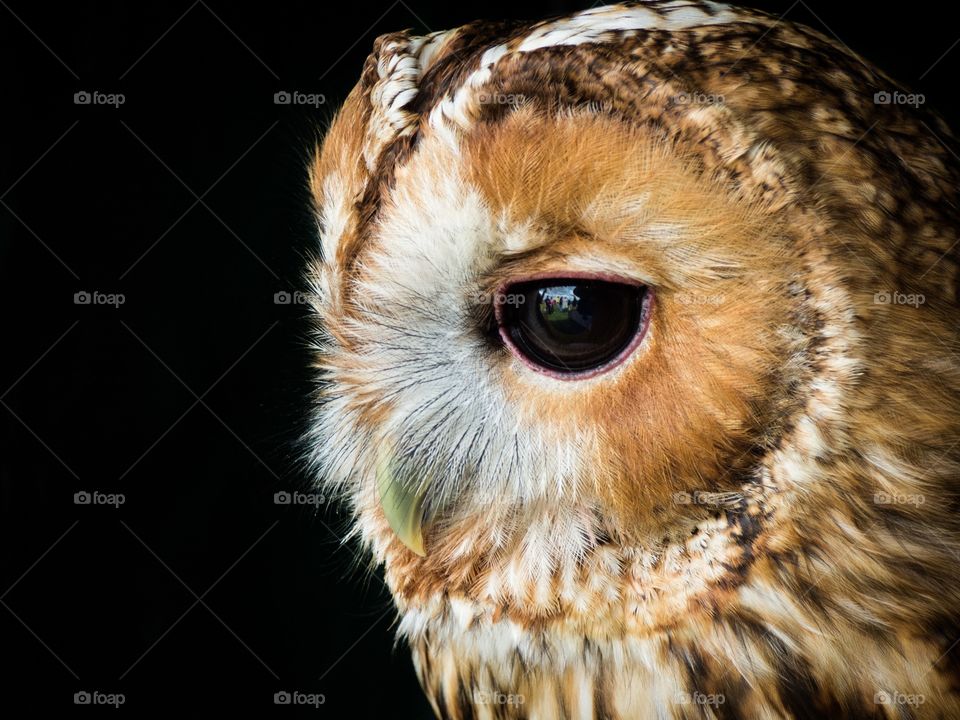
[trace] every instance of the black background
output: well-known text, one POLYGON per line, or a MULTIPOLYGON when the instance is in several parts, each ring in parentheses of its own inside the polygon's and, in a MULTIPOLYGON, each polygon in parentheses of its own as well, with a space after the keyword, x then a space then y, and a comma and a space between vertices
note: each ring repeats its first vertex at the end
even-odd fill
MULTIPOLYGON (((335 509, 275 505, 274 492, 307 487, 295 440, 303 426, 309 383, 304 307, 274 303, 274 293, 297 290, 304 256, 316 245, 305 195, 305 160, 319 129, 349 91, 377 34, 409 27, 425 33, 479 18, 533 18, 588 6, 574 3, 321 2, 236 6, 217 0, 162 5, 116 2, 52 5, 4 0, 0 5, 4 132, 0 137, 0 306, 3 316, 0 428, 0 526, 2 550, 0 636, 2 704, 16 708, 10 718, 56 710, 95 712, 73 704, 78 690, 125 694, 123 713, 192 715, 250 710, 254 715, 429 718, 405 649, 393 647, 393 614, 380 577, 338 541, 345 520, 335 509), (324 694, 320 709, 277 708, 272 695, 282 690, 324 694), (318 108, 274 104, 275 92, 323 93, 327 102, 318 108), (125 494, 119 509, 74 504, 76 491, 125 494), (77 91, 124 94, 120 108, 74 104, 77 91), (75 292, 123 293, 122 307, 74 304, 75 292)), ((957 30, 943 5, 916 2, 887 13, 871 3, 811 2, 759 2, 755 6, 831 33, 920 93, 957 128, 957 30)))

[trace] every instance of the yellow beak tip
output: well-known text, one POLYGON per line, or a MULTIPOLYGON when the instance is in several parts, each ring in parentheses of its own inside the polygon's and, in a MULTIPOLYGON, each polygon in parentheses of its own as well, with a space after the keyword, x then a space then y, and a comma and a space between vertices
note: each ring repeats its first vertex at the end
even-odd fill
POLYGON ((387 451, 383 451, 377 469, 377 484, 379 491, 381 508, 392 531, 405 546, 420 557, 426 557, 422 528, 423 524, 422 507, 425 492, 419 488, 412 488, 403 482, 395 480, 392 464, 392 455, 387 451))
POLYGON ((408 548, 417 555, 421 557, 426 557, 426 553, 422 541, 418 544, 412 543, 404 543, 408 548))

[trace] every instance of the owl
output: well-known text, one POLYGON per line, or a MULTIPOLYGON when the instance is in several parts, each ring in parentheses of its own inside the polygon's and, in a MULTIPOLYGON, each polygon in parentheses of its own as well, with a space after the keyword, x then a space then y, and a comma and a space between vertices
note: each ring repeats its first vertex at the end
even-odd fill
POLYGON ((314 321, 316 388, 308 437, 312 472, 343 501, 350 528, 345 533, 382 572, 396 605, 398 631, 437 717, 457 719, 960 718, 960 343, 957 338, 960 163, 949 128, 914 95, 839 43, 806 27, 706 0, 652 0, 596 8, 534 23, 480 22, 422 37, 402 31, 381 36, 308 167, 320 244, 306 271, 314 321))

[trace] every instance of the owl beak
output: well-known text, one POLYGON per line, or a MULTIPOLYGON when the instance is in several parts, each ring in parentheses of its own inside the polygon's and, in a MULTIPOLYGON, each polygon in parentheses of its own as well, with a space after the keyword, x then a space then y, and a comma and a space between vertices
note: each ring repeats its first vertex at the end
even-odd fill
POLYGON ((383 450, 380 455, 376 470, 376 481, 381 507, 391 528, 400 541, 413 552, 422 557, 426 556, 423 538, 423 501, 427 490, 421 482, 410 483, 400 476, 394 454, 388 450, 383 450))

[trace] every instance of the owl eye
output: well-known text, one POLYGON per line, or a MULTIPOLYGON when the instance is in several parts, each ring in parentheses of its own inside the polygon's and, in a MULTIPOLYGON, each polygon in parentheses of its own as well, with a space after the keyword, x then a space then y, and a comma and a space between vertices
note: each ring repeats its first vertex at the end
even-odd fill
POLYGON ((495 309, 501 337, 508 347, 533 369, 563 379, 575 379, 594 375, 616 366, 640 343, 646 326, 651 296, 648 288, 641 285, 588 278, 555 277, 522 282, 506 286, 498 296, 495 309))

